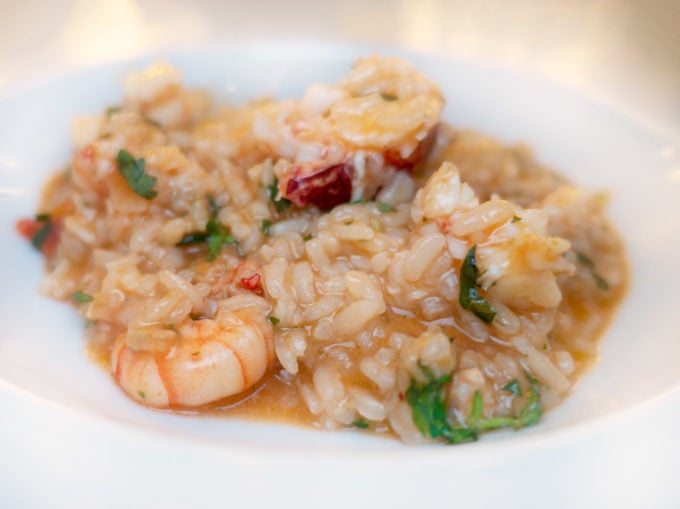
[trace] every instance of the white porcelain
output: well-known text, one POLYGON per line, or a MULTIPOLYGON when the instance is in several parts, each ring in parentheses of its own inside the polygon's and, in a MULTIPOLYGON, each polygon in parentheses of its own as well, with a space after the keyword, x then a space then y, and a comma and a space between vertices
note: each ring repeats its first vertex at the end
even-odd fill
MULTIPOLYGON (((537 426, 523 431, 487 435, 478 443, 457 447, 410 448, 393 441, 355 433, 329 433, 280 425, 216 418, 191 418, 143 409, 129 401, 113 384, 108 374, 85 357, 82 337, 83 324, 73 309, 37 295, 42 273, 42 257, 14 232, 17 219, 33 215, 43 182, 54 171, 66 165, 70 156, 69 121, 76 114, 96 113, 121 101, 123 74, 162 58, 182 69, 186 84, 206 88, 223 101, 239 102, 270 93, 280 98, 299 96, 310 82, 334 82, 348 70, 353 58, 373 48, 322 44, 318 45, 257 45, 207 48, 161 54, 71 73, 0 99, 0 232, 3 238, 0 271, 0 404, 4 419, 21 414, 27 431, 50 444, 45 451, 65 449, 64 441, 57 443, 44 431, 54 425, 75 445, 68 450, 85 463, 89 457, 95 464, 89 472, 135 472, 144 479, 143 464, 154 473, 168 471, 169 478, 182 477, 204 488, 195 500, 218 494, 205 488, 205 483, 238 482, 232 494, 250 506, 247 492, 257 501, 279 503, 275 487, 284 492, 304 476, 313 480, 308 495, 301 495, 301 506, 346 480, 349 484, 328 503, 331 508, 351 498, 389 496, 396 506, 448 496, 446 488, 435 483, 457 478, 469 481, 459 488, 459 497, 474 497, 476 486, 481 500, 494 500, 499 493, 481 488, 495 479, 511 494, 521 495, 522 455, 544 457, 547 451, 565 451, 581 439, 590 440, 620 426, 624 437, 631 430, 620 423, 638 418, 646 405, 651 408, 660 400, 674 403, 661 409, 677 422, 680 380, 680 324, 677 293, 680 285, 680 142, 549 82, 521 73, 437 56, 403 55, 440 84, 448 103, 443 117, 455 126, 477 129, 507 142, 527 141, 540 159, 581 186, 610 194, 609 213, 626 242, 632 274, 630 291, 602 343, 601 361, 581 380, 572 396, 537 426), (499 458, 520 466, 505 472, 499 458), (489 475, 485 479, 470 476, 481 469, 489 475), (170 457, 186 462, 186 471, 170 457)), ((111 498, 122 494, 99 485, 86 487, 84 494, 104 490, 111 498)), ((7 457, 22 462, 27 452, 15 451, 10 443, 7 457)), ((167 497, 167 507, 174 507, 184 499, 167 497)), ((49 470, 56 490, 61 473, 49 470)), ((549 484, 544 483, 538 492, 547 497, 549 484)))

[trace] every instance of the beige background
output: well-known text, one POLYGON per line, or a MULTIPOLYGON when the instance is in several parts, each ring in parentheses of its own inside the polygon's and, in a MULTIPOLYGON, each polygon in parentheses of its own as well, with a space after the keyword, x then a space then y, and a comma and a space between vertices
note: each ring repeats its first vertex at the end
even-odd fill
POLYGON ((239 41, 324 40, 384 44, 425 52, 436 52, 531 72, 549 78, 625 112, 648 124, 676 134, 680 133, 680 0, 575 0, 571 1, 495 0, 362 0, 324 1, 302 0, 287 1, 151 0, 57 0, 39 3, 0 0, 0 91, 66 69, 118 59, 157 49, 239 41))

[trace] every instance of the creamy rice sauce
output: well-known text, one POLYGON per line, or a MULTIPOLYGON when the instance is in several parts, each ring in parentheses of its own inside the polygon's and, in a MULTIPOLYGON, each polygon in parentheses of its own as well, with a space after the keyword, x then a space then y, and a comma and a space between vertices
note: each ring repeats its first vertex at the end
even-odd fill
POLYGON ((373 57, 360 59, 339 85, 312 85, 300 100, 282 101, 263 99, 241 106, 213 107, 207 94, 182 87, 179 71, 162 64, 127 77, 122 105, 74 122, 75 153, 69 167, 48 183, 36 219, 20 221, 18 229, 46 254, 47 276, 41 290, 56 299, 73 302, 87 321, 88 352, 106 366, 127 396, 148 407, 279 420, 328 429, 353 428, 394 435, 409 443, 470 441, 491 428, 529 426, 569 394, 580 375, 598 359, 598 341, 626 290, 627 268, 622 243, 604 212, 606 196, 580 189, 535 160, 527 146, 505 146, 484 135, 458 129, 439 119, 445 101, 437 86, 403 61, 373 57))

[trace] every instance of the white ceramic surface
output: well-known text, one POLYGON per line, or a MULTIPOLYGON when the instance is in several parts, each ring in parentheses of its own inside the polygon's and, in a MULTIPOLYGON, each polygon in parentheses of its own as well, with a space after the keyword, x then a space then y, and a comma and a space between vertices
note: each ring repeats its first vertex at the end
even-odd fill
MULTIPOLYGON (((325 506, 335 506, 387 496, 398 507, 449 497, 447 482, 461 502, 521 500, 523 490, 530 490, 552 507, 570 507, 567 494, 557 497, 540 471, 616 469, 607 458, 580 464, 571 449, 576 446, 602 447, 611 429, 634 452, 628 433, 660 433, 671 452, 679 450, 678 434, 668 421, 678 423, 680 341, 676 289, 680 287, 680 272, 675 269, 680 254, 680 142, 560 87, 559 85, 524 73, 443 57, 414 55, 405 56, 440 84, 448 101, 444 117, 456 126, 476 128, 508 142, 525 141, 533 146, 539 158, 582 186, 611 193, 610 214, 625 238, 632 268, 631 291, 603 343, 601 362, 581 381, 573 396, 539 425, 516 434, 508 433, 485 436, 480 443, 460 447, 415 449, 356 433, 324 433, 262 423, 203 418, 192 419, 141 409, 119 393, 107 375, 83 356, 82 325, 72 309, 38 296, 42 259, 14 231, 15 220, 33 213, 42 181, 69 160, 68 120, 78 113, 95 113, 120 101, 122 75, 162 57, 180 68, 186 83, 207 88, 223 100, 237 102, 269 93, 281 98, 299 95, 310 82, 334 82, 348 70, 352 59, 375 48, 328 44, 207 47, 184 52, 168 52, 71 73, 8 95, 0 102, 0 233, 4 239, 0 265, 0 403, 4 416, 24 416, 4 427, 5 436, 15 437, 0 443, 8 451, 0 466, 0 486, 10 506, 68 506, 61 483, 82 479, 81 503, 96 499, 106 507, 116 507, 131 490, 140 502, 155 496, 178 508, 194 493, 194 500, 214 503, 221 482, 226 486, 225 502, 235 499, 247 505, 279 502, 279 491, 291 495, 296 484, 312 480, 299 502, 306 507, 338 485, 344 487, 325 506), (12 469, 8 459, 42 474, 53 491, 50 499, 28 491, 28 476, 12 469), (51 453, 66 448, 64 470, 54 464, 41 473, 41 465, 50 465, 51 453), (646 415, 658 411, 666 421, 638 430, 646 415), (538 473, 539 488, 526 482, 535 461, 543 461, 538 473), (172 489, 161 493, 160 479, 172 480, 172 489), (57 441, 44 428, 55 426, 57 441), (553 453, 572 461, 562 464, 553 453), (32 454, 49 460, 41 464, 32 454)), ((680 493, 668 484, 667 468, 678 466, 678 459, 666 457, 660 441, 639 453, 640 459, 652 452, 656 470, 635 500, 671 504, 680 493)), ((616 477, 592 488, 593 500, 616 500, 616 477)))

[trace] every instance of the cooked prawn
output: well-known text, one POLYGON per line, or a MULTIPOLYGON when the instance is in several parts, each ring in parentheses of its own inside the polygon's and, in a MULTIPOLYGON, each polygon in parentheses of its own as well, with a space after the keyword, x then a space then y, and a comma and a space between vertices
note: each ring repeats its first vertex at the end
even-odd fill
POLYGON ((221 302, 214 317, 195 320, 189 318, 182 324, 173 328, 177 336, 169 341, 166 350, 134 350, 127 344, 125 334, 118 337, 114 346, 111 362, 114 379, 130 397, 145 405, 163 408, 167 407, 184 408, 199 407, 242 392, 257 383, 267 371, 273 360, 273 328, 267 317, 270 307, 263 298, 250 294, 234 296, 221 302))
POLYGON ((408 64, 396 59, 372 57, 358 60, 349 75, 337 86, 311 86, 302 100, 274 103, 263 109, 254 120, 254 134, 259 141, 279 162, 274 170, 277 177, 280 195, 300 206, 311 204, 327 209, 346 201, 372 197, 397 169, 410 169, 422 158, 438 124, 444 100, 438 87, 408 64))
MULTIPOLYGON (((430 178, 416 196, 412 216, 416 224, 422 223, 424 219, 434 220, 445 238, 448 249, 454 259, 462 260, 472 246, 476 244, 480 276, 476 282, 492 301, 505 305, 519 313, 531 314, 537 310, 555 310, 562 299, 556 276, 573 274, 574 266, 562 256, 570 247, 570 243, 563 238, 550 236, 547 229, 548 212, 542 209, 525 209, 506 201, 496 198, 480 203, 473 190, 465 183, 461 182, 457 168, 452 163, 444 163, 430 178)), ((497 319, 493 326, 501 324, 497 319)))

